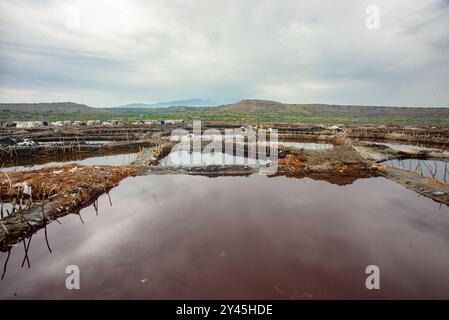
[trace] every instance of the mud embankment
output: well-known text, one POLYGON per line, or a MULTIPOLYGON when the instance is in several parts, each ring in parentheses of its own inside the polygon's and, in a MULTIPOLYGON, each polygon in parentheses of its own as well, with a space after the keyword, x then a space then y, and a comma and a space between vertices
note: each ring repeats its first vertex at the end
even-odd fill
POLYGON ((345 130, 349 138, 362 140, 379 141, 385 140, 402 142, 417 143, 432 145, 445 149, 449 148, 449 128, 445 127, 421 127, 417 126, 413 127, 389 126, 345 126, 345 130))
POLYGON ((142 167, 132 165, 124 166, 100 166, 88 167, 76 165, 66 165, 61 167, 44 168, 37 171, 1 173, 0 184, 0 193, 2 203, 9 203, 9 209, 4 209, 2 204, 0 224, 0 243, 15 243, 21 237, 42 227, 47 223, 69 213, 73 213, 93 202, 99 196, 118 184, 125 177, 138 175, 143 171, 142 167))
POLYGON ((355 142, 353 147, 370 165, 372 170, 376 170, 378 174, 396 182, 407 188, 434 200, 441 203, 449 204, 449 188, 448 184, 435 178, 425 177, 413 170, 409 170, 387 166, 380 163, 386 160, 395 159, 437 159, 445 161, 449 160, 449 152, 434 149, 424 150, 400 150, 383 145, 366 143, 361 143, 355 142))
POLYGON ((397 149, 393 147, 389 147, 385 145, 371 143, 353 142, 352 145, 355 150, 364 158, 371 161, 380 162, 393 159, 407 159, 411 158, 420 159, 449 159, 449 152, 436 149, 422 150, 408 149, 397 149))
POLYGON ((444 203, 449 205, 449 184, 443 182, 437 179, 421 176, 418 172, 397 168, 390 167, 379 165, 379 169, 378 171, 379 175, 383 176, 400 184, 404 186, 408 189, 412 190, 422 195, 432 199, 438 202, 444 203))
POLYGON ((72 154, 75 155, 90 154, 88 155, 104 154, 109 152, 131 150, 146 147, 153 147, 157 145, 157 141, 145 140, 140 141, 122 142, 103 144, 76 144, 76 143, 64 145, 50 146, 41 145, 33 146, 18 146, 18 145, 3 147, 0 148, 0 160, 5 161, 22 160, 26 158, 30 159, 57 155, 59 156, 63 154, 68 155, 72 154))

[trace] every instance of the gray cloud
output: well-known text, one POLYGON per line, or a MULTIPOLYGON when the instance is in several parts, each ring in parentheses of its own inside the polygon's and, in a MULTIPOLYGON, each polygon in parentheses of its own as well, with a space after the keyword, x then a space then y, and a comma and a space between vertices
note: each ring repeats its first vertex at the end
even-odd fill
POLYGON ((386 0, 376 1, 344 0, 340 1, 258 0, 240 1, 212 0, 91 1, 75 0, 62 2, 53 0, 28 1, 0 0, 0 100, 4 102, 74 101, 102 107, 134 102, 149 102, 197 97, 214 100, 249 98, 271 99, 286 102, 316 102, 346 104, 430 106, 449 106, 449 3, 442 0, 390 1, 386 0), (365 25, 367 4, 380 7, 380 30, 368 30, 365 25))

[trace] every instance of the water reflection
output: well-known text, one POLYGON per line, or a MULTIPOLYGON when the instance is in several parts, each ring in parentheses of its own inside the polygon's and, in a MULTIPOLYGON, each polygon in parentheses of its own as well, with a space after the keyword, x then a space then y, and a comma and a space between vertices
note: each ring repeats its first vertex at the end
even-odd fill
POLYGON ((449 169, 447 161, 435 160, 411 159, 395 159, 383 162, 388 166, 401 168, 409 170, 414 170, 421 174, 422 176, 434 178, 447 183, 449 182, 449 169))
POLYGON ((278 143, 282 146, 283 146, 295 148, 299 149, 312 150, 326 150, 331 149, 333 148, 333 144, 325 143, 321 143, 301 142, 285 142, 283 141, 278 143))
POLYGON ((50 146, 55 146, 74 145, 82 144, 97 145, 104 145, 108 143, 110 143, 113 141, 103 140, 100 140, 96 141, 48 141, 38 142, 39 145, 50 146))
POLYGON ((137 160, 139 153, 137 152, 131 152, 133 153, 111 154, 84 158, 79 156, 71 157, 66 159, 62 158, 55 158, 50 161, 39 164, 15 165, 0 168, 0 172, 25 171, 37 170, 43 168, 55 166, 61 166, 67 164, 76 164, 88 166, 103 165, 126 165, 131 163, 137 160))
MULTIPOLYGON (((34 228, 33 225, 29 224, 33 229, 32 233, 22 238, 18 243, 23 243, 24 255, 21 265, 21 268, 23 268, 26 262, 29 269, 31 269, 30 259, 28 254, 33 236, 38 230, 43 228, 45 241, 47 247, 49 252, 52 253, 52 252, 48 238, 47 225, 50 222, 44 221, 43 227, 39 228, 34 228)), ((3 267, 3 271, 0 280, 3 280, 6 274, 8 262, 10 257, 11 251, 15 245, 11 244, 0 247, 0 252, 7 252, 7 256, 4 263, 3 267)), ((59 220, 55 220, 59 222, 60 224, 59 220)))
MULTIPOLYGON (((33 236, 40 233, 44 233, 44 240, 49 253, 52 253, 52 251, 48 237, 48 232, 47 227, 50 223, 55 222, 59 224, 62 224, 59 219, 54 217, 50 220, 46 214, 43 214, 43 223, 39 226, 31 223, 26 219, 24 215, 21 215, 21 219, 31 227, 31 231, 22 237, 18 239, 16 238, 6 239, 0 247, 0 253, 6 253, 6 257, 5 261, 3 265, 3 271, 0 280, 3 280, 6 274, 8 264, 12 249, 18 250, 20 243, 23 245, 23 249, 24 255, 20 267, 23 268, 26 262, 29 269, 31 269, 31 264, 29 254, 30 247, 33 236)), ((99 215, 99 200, 95 199, 91 205, 94 209, 96 217, 99 215)), ((82 224, 84 224, 84 221, 82 217, 81 212, 75 213, 70 215, 78 216, 82 224)), ((106 192, 109 202, 109 203, 112 208, 112 201, 109 192, 106 192)))
POLYGON ((182 150, 178 151, 173 151, 158 162, 160 166, 173 166, 206 165, 242 165, 259 166, 267 164, 267 160, 257 159, 257 152, 246 157, 242 156, 237 156, 221 152, 202 152, 196 151, 190 152, 186 150, 182 150))
MULTIPOLYGON (((308 179, 269 178, 253 175, 247 178, 223 177, 212 179, 195 176, 144 176, 126 179, 109 193, 114 200, 111 208, 107 194, 100 197, 97 203, 81 211, 81 216, 68 215, 61 219, 63 224, 52 223, 47 226, 51 239, 51 254, 45 244, 43 229, 35 233, 27 254, 32 269, 20 268, 24 258, 23 242, 10 251, 7 274, 0 283, 0 298, 48 298, 71 299, 75 298, 216 299, 269 299, 382 298, 449 298, 449 283, 441 279, 447 279, 449 270, 449 208, 445 206, 440 209, 434 202, 383 178, 362 179, 343 187, 308 179), (366 291, 364 269, 371 264, 377 264, 381 271, 381 291, 366 291), (81 290, 66 290, 65 285, 65 267, 72 264, 77 265, 81 273, 81 290)), ((3 263, 8 255, 5 251, 0 257, 3 263)))
POLYGON ((435 148, 431 147, 418 143, 413 144, 407 143, 409 144, 394 143, 386 142, 366 141, 362 141, 362 142, 371 144, 382 145, 401 151, 406 151, 410 150, 419 151, 431 151, 436 150, 435 148))

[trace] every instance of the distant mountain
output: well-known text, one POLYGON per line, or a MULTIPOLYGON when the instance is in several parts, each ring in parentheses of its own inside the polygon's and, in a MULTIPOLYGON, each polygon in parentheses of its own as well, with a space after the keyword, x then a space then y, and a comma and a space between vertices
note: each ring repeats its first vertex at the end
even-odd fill
POLYGON ((181 107, 198 107, 215 106, 222 105, 225 103, 230 103, 230 100, 214 101, 216 100, 193 99, 188 99, 186 100, 177 100, 161 102, 151 104, 139 103, 134 103, 118 106, 113 108, 159 108, 176 107, 180 106, 181 107))
POLYGON ((58 102, 56 103, 0 103, 0 114, 24 114, 28 113, 39 114, 64 114, 79 113, 96 114, 100 112, 108 112, 105 109, 93 108, 86 105, 70 102, 58 102))
POLYGON ((409 116, 413 117, 428 116, 440 116, 449 117, 449 108, 438 108, 416 107, 410 108, 406 107, 372 106, 331 105, 329 104, 287 104, 274 101, 249 99, 232 104, 220 106, 215 109, 221 113, 229 113, 246 114, 250 113, 269 114, 309 115, 328 116, 353 116, 374 117, 397 116, 409 116))
POLYGON ((71 102, 49 103, 0 103, 0 120, 37 119, 62 119, 95 118, 102 117, 107 118, 127 116, 138 116, 163 113, 165 117, 176 117, 180 114, 193 114, 210 116, 229 115, 268 115, 276 117, 283 116, 307 116, 332 118, 337 117, 343 117, 348 119, 365 118, 386 118, 391 117, 411 119, 417 123, 426 118, 431 118, 444 123, 449 123, 449 108, 417 107, 410 108, 404 107, 334 105, 326 104, 287 104, 274 101, 249 99, 234 103, 211 106, 207 100, 197 99, 189 100, 181 100, 151 104, 131 104, 124 106, 112 108, 92 108, 88 106, 71 102))

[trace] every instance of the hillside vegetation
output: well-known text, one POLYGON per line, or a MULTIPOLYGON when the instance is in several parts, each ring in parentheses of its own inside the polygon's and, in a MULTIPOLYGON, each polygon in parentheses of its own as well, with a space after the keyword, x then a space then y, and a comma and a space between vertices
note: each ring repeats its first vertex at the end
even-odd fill
POLYGON ((27 120, 57 120, 120 119, 130 121, 141 119, 162 119, 166 118, 199 119, 206 121, 246 122, 305 122, 328 123, 385 123, 408 124, 449 125, 449 108, 416 108, 373 106, 354 106, 315 104, 286 104, 274 101, 260 100, 243 100, 237 103, 215 107, 196 107, 182 106, 162 108, 92 108, 86 105, 69 102, 59 103, 15 104, 0 104, 0 121, 27 120))

